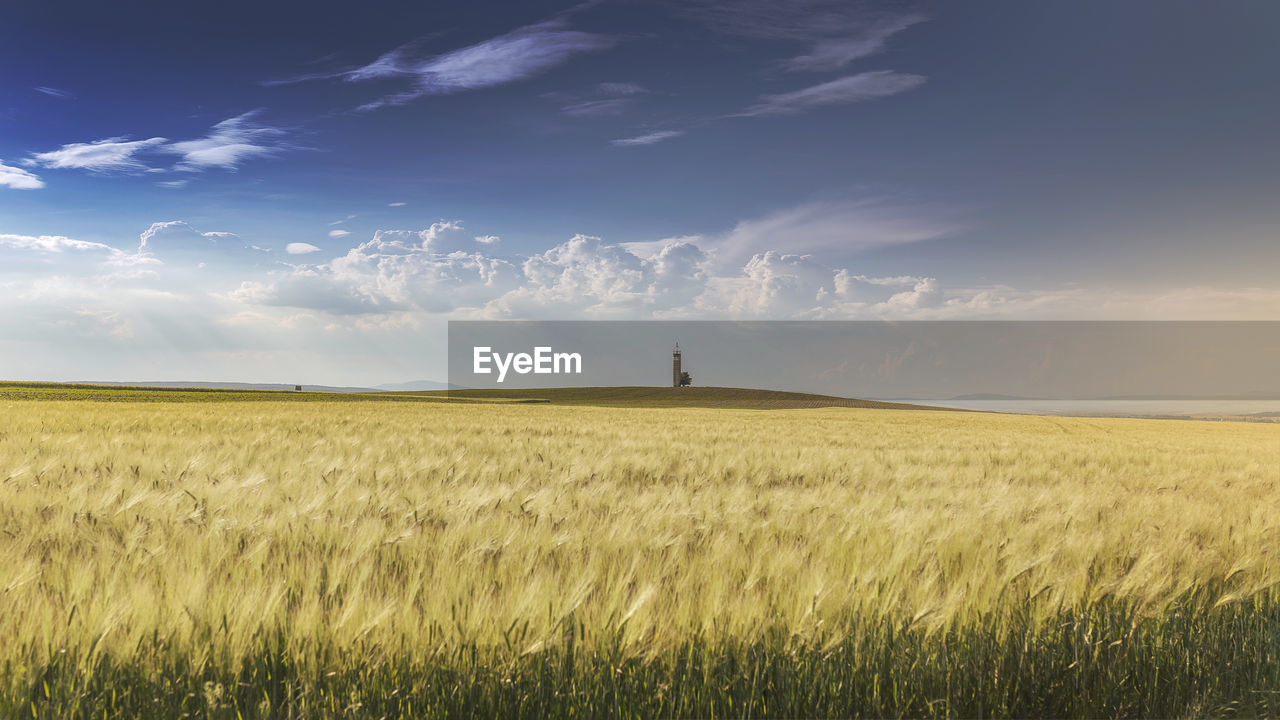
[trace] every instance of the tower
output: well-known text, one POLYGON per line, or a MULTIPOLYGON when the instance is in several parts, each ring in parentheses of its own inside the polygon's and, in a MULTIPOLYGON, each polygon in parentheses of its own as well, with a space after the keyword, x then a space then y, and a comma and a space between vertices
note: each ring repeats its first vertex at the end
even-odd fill
POLYGON ((673 351, 673 366, 672 364, 673 372, 672 378, 673 380, 673 387, 680 387, 681 371, 681 352, 677 342, 673 351))

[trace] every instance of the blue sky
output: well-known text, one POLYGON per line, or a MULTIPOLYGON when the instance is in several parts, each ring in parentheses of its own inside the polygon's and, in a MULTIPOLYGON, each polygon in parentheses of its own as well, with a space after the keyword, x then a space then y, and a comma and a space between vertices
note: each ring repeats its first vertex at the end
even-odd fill
POLYGON ((866 3, 811 0, 606 1, 590 3, 367 3, 357 8, 317 3, 28 3, 0 14, 0 340, 0 375, 17 379, 203 379, 368 384, 443 376, 442 330, 448 318, 1280 319, 1280 145, 1279 6, 1269 2, 1092 2, 866 3))

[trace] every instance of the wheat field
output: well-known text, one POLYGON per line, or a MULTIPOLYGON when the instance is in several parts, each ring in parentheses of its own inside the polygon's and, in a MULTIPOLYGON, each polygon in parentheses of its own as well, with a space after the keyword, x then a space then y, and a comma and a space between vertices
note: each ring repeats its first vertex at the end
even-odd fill
POLYGON ((708 717, 1268 715, 1280 709, 1280 425, 1058 418, 844 408, 774 411, 353 402, 136 403, 0 401, 0 717, 708 717))

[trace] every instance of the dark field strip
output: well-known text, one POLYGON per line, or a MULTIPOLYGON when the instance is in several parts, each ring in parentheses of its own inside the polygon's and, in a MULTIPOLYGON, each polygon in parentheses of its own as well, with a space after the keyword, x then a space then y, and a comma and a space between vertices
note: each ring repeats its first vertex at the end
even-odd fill
MULTIPOLYGON (((262 634, 257 650, 233 672, 191 666, 189 656, 168 650, 162 638, 138 649, 138 657, 127 660, 102 657, 89 661, 64 653, 42 668, 4 667, 8 694, 0 699, 3 717, 168 718, 438 718, 471 717, 535 718, 960 717, 1265 717, 1280 714, 1280 605, 1272 597, 1212 609, 1207 603, 1170 608, 1158 617, 1139 619, 1133 612, 1103 603, 1086 612, 1064 612, 1037 626, 1024 615, 978 622, 968 629, 930 632, 905 624, 869 626, 830 648, 798 645, 781 630, 748 642, 712 642, 695 638, 651 661, 629 656, 617 647, 581 645, 582 628, 567 628, 559 646, 529 655, 464 647, 444 651, 421 647, 339 649, 295 643, 281 630, 262 634)), ((217 656, 215 628, 204 628, 211 654, 217 656)))
POLYGON ((794 409, 838 407, 884 409, 945 409, 899 403, 882 402, 813 394, 737 388, 703 387, 633 387, 606 387, 429 391, 409 394, 427 397, 447 397, 455 399, 538 399, 558 405, 584 405, 608 407, 696 407, 750 409, 794 409))
POLYGON ((449 401, 445 399, 394 393, 346 393, 269 390, 249 390, 206 388, 183 388, 42 383, 0 382, 0 400, 51 400, 173 403, 266 401, 287 402, 345 401, 360 402, 400 402, 449 401))

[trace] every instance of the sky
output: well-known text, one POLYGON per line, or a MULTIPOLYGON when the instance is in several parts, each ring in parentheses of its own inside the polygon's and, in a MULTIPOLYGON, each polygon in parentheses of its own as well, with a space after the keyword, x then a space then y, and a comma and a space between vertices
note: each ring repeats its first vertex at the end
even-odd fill
POLYGON ((0 315, 0 378, 34 380, 194 380, 364 385, 444 378, 444 330, 449 319, 1280 320, 1280 73, 1280 6, 1268 0, 1217 3, 1171 0, 924 3, 815 0, 608 0, 580 3, 529 1, 514 3, 74 2, 10 3, 0 13, 0 315))

